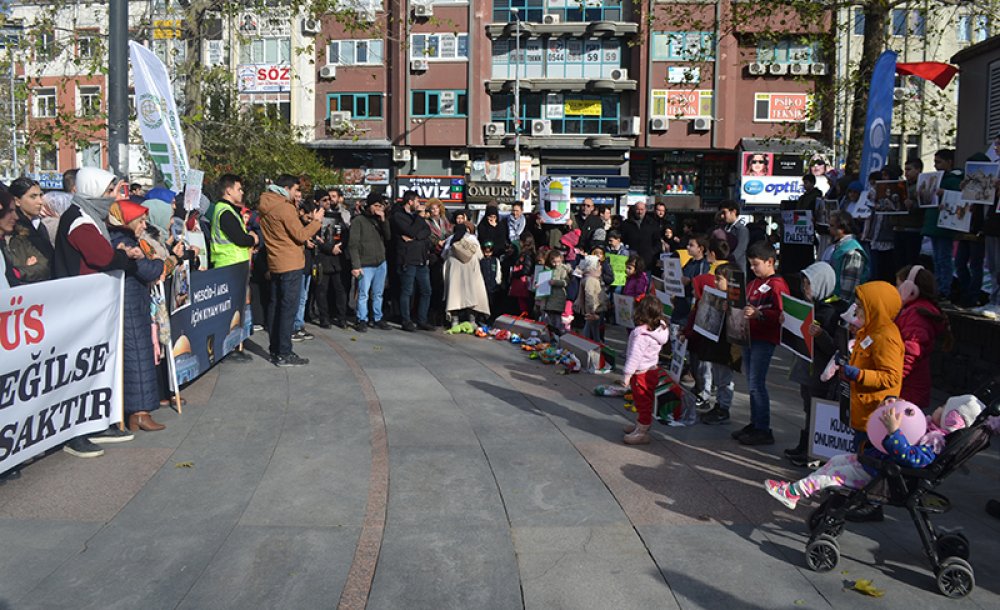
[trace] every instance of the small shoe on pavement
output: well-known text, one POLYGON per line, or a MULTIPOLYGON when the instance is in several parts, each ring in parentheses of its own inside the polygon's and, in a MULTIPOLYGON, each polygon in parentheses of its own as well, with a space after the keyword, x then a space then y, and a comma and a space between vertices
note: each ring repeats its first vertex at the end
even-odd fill
POLYGON ((377 328, 381 330, 390 330, 393 328, 384 320, 380 320, 374 323, 374 325, 377 328))
POLYGON ((68 453, 77 457, 84 458, 95 458, 104 455, 104 449, 90 441, 87 436, 80 436, 69 441, 63 447, 64 452, 68 453))
POLYGON ((134 435, 130 432, 120 429, 117 425, 113 425, 105 430, 88 436, 90 442, 98 444, 112 444, 130 441, 134 439, 134 435))
POLYGON ((739 440, 741 437, 755 429, 751 423, 731 433, 731 437, 736 440, 739 440))
POLYGON ((346 329, 347 325, 343 319, 340 318, 336 318, 332 321, 332 325, 342 329, 346 329))
POLYGON ((636 428, 636 424, 637 423, 634 422, 627 424, 623 427, 623 432, 626 434, 631 434, 636 428))
POLYGON ((286 356, 276 356, 272 358, 272 364, 279 367, 286 367, 303 366, 309 364, 309 360, 305 358, 300 357, 293 352, 286 356))
POLYGON ((323 329, 328 329, 332 328, 332 324, 328 321, 322 320, 315 325, 323 329))
POLYGON ((367 332, 368 323, 365 321, 359 321, 354 325, 354 329, 356 332, 363 333, 367 332))
POLYGON ((652 425, 644 425, 636 423, 634 430, 631 433, 624 435, 623 442, 628 445, 644 445, 649 444, 651 440, 649 435, 649 431, 652 425))
POLYGON ((166 426, 158 423, 152 418, 149 412, 145 411, 141 411, 130 414, 128 420, 128 427, 130 431, 141 430, 151 432, 164 430, 166 426))
POLYGON ((424 331, 433 331, 437 330, 437 327, 433 325, 426 322, 420 322, 416 324, 418 329, 424 331))
POLYGON ((301 342, 305 340, 304 336, 302 334, 303 331, 299 330, 300 331, 294 331, 291 336, 291 341, 296 342, 301 342))
POLYGON ((764 481, 764 486, 768 493, 788 508, 794 510, 798 502, 802 498, 799 495, 792 493, 789 484, 786 482, 768 479, 764 481))
POLYGON ((730 423, 730 416, 729 412, 716 405, 712 410, 706 413, 701 416, 701 423, 708 425, 724 425, 730 423))
POLYGON ((407 320, 402 322, 401 327, 402 330, 408 332, 414 332, 417 330, 417 326, 413 321, 407 320))
POLYGON ((775 441, 771 430, 766 430, 752 429, 752 430, 738 438, 739 443, 746 446, 769 445, 773 445, 775 441))

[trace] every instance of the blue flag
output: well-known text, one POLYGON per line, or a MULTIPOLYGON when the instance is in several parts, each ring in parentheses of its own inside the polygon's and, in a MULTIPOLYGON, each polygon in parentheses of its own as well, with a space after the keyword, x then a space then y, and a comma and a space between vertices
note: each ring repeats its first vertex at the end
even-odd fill
POLYGON ((897 55, 894 51, 884 51, 878 59, 873 70, 868 100, 867 116, 864 133, 864 143, 860 168, 860 179, 866 182, 869 173, 882 171, 888 159, 893 105, 894 83, 897 55))

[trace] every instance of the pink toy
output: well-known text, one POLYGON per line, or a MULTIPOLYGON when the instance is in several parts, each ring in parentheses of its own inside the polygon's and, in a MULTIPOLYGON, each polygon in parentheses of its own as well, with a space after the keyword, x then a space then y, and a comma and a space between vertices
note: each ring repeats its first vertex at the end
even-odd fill
POLYGON ((902 400, 897 400, 893 402, 885 402, 870 415, 867 425, 867 434, 872 445, 881 452, 886 453, 883 447, 883 441, 887 435, 887 430, 881 419, 881 415, 888 409, 902 410, 904 415, 899 429, 910 444, 916 444, 925 435, 927 426, 926 419, 920 408, 909 402, 902 400))

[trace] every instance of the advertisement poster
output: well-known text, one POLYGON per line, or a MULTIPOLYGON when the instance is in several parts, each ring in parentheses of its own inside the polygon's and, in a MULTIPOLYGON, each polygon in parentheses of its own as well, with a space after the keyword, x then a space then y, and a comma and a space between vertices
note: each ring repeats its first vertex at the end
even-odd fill
POLYGON ((810 245, 814 242, 815 236, 815 228, 813 223, 811 211, 782 211, 783 235, 782 244, 801 244, 810 245))
POLYGON ((540 180, 539 194, 542 216, 544 224, 567 224, 571 215, 570 201, 571 197, 571 178, 567 176, 557 176, 543 175, 540 180))
POLYGON ((287 92, 291 91, 291 67, 286 65, 264 65, 242 64, 237 67, 237 84, 241 93, 264 93, 287 92))
POLYGON ((938 204, 937 192, 944 174, 944 171, 923 172, 918 176, 917 189, 917 196, 918 206, 922 208, 936 208, 938 204))
POLYGON ((975 162, 971 161, 966 163, 964 186, 961 192, 963 201, 974 204, 991 205, 995 202, 996 188, 996 182, 1000 173, 1000 163, 975 162))
MULTIPOLYGON (((171 336, 178 384, 188 383, 207 371, 248 337, 244 320, 247 314, 246 291, 249 269, 246 263, 192 273, 189 277, 190 285, 189 305, 170 314, 171 336)), ((171 295, 175 291, 171 285, 171 295)))
POLYGON ((696 332, 713 341, 718 342, 724 329, 726 320, 727 300, 727 294, 712 287, 706 287, 702 297, 698 302, 694 326, 696 332))
POLYGON ((810 94, 802 93, 755 93, 754 122, 803 122, 807 120, 812 102, 810 94))
POLYGON ((0 316, 5 332, 0 334, 3 357, 0 366, 0 474, 28 460, 81 435, 101 431, 122 420, 121 342, 123 287, 122 275, 101 273, 29 284, 10 289, 0 305, 0 316), (87 295, 83 298, 67 298, 67 295, 87 295))
POLYGON ((943 191, 941 199, 941 209, 938 220, 938 227, 962 232, 966 233, 970 231, 972 217, 971 202, 962 200, 962 194, 957 191, 949 191, 943 191))
POLYGON ((740 165, 741 173, 741 198, 745 203, 753 205, 776 205, 785 200, 796 200, 803 193, 802 176, 806 169, 806 157, 794 154, 776 154, 768 152, 743 152, 740 165))

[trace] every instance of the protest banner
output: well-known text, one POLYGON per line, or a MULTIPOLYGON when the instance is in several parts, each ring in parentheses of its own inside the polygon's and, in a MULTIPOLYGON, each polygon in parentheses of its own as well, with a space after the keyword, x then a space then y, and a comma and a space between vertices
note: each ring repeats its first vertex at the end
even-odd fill
POLYGON ((963 201, 961 193, 957 191, 945 190, 940 199, 941 209, 939 215, 937 227, 942 228, 949 229, 966 233, 970 232, 972 216, 971 202, 963 201))
POLYGON ((809 332, 809 328, 814 322, 814 308, 812 303, 800 300, 786 294, 782 294, 783 315, 780 336, 781 345, 785 347, 804 360, 812 363, 813 353, 813 338, 809 332))
POLYGON ((624 255, 611 254, 607 254, 606 258, 610 265, 614 274, 614 279, 611 285, 614 286, 624 286, 627 278, 626 269, 625 270, 628 257, 624 255))
POLYGON ((671 359, 668 371, 669 376, 675 383, 680 384, 688 345, 687 340, 682 334, 673 341, 671 359))
POLYGON ((137 42, 130 40, 129 45, 135 93, 135 107, 143 140, 154 164, 163 176, 164 186, 177 192, 184 188, 188 176, 189 162, 181 127, 181 122, 174 99, 172 81, 163 62, 149 49, 137 42))
POLYGON ((938 199, 937 192, 944 174, 942 170, 941 171, 927 172, 919 174, 916 192, 917 197, 918 207, 925 208, 936 208, 938 205, 938 199))
POLYGON ((996 191, 995 184, 1000 174, 1000 163, 967 161, 962 191, 962 201, 968 203, 986 205, 992 205, 995 199, 996 191))
POLYGON ((811 245, 815 237, 815 231, 813 223, 812 211, 807 210, 803 211, 782 211, 783 234, 782 243, 787 244, 800 244, 811 245))
POLYGON ((727 298, 731 308, 743 309, 747 305, 745 291, 746 285, 746 275, 745 271, 739 270, 734 267, 731 268, 726 275, 727 289, 727 298))
POLYGON ((614 294, 613 299, 615 311, 616 324, 628 328, 634 328, 634 323, 633 319, 634 311, 635 299, 628 295, 618 294, 614 294))
POLYGON ((726 293, 711 287, 706 287, 701 298, 698 302, 694 325, 694 331, 713 341, 718 342, 725 326, 727 299, 726 293))
POLYGON ((841 410, 838 402, 813 397, 811 408, 808 453, 812 459, 825 461, 837 455, 843 454, 856 453, 857 449, 854 443, 855 432, 851 427, 849 423, 841 419, 841 410))
POLYGON ((237 264, 205 271, 192 273, 190 277, 190 305, 170 314, 172 349, 176 370, 176 381, 178 385, 192 381, 205 372, 249 337, 249 308, 246 297, 249 264, 237 264))
POLYGON ((565 224, 569 221, 571 214, 570 204, 571 198, 571 178, 567 176, 553 176, 545 175, 540 178, 539 185, 540 211, 545 224, 565 224))
POLYGON ((664 253, 660 258, 661 264, 663 270, 664 290, 666 294, 672 297, 685 297, 685 289, 682 281, 683 275, 680 259, 664 253))
POLYGON ((744 346, 749 345, 749 321, 746 317, 743 308, 735 308, 730 305, 726 313, 726 336, 727 340, 731 345, 744 346))
POLYGON ((122 274, 117 273, 80 276, 24 285, 6 292, 0 312, 0 341, 3 357, 0 367, 0 472, 5 472, 30 459, 79 436, 104 430, 122 420, 122 327, 123 287, 122 274), (67 295, 87 295, 83 298, 67 298, 67 295))

